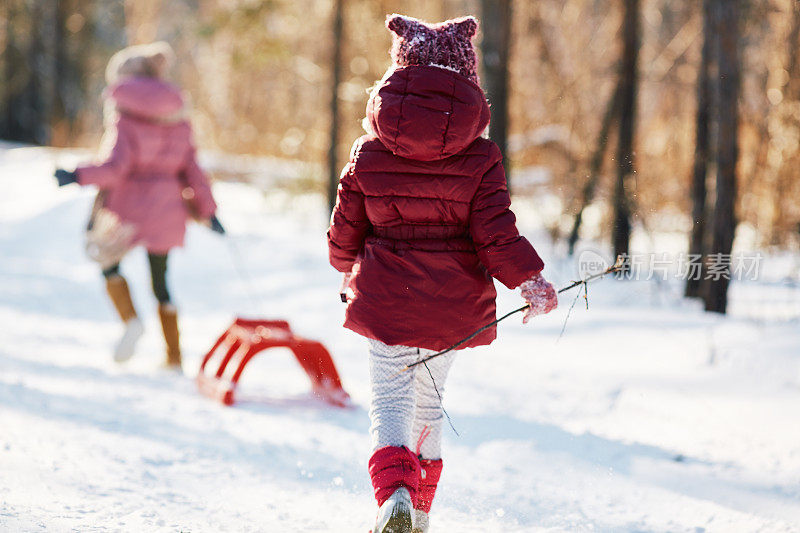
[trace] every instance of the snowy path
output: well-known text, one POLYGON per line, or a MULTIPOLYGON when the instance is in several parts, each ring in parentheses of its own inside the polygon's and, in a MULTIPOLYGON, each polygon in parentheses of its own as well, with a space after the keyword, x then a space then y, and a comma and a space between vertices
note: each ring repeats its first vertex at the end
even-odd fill
MULTIPOLYGON (((190 231, 186 248, 173 255, 170 278, 180 308, 187 373, 185 379, 156 370, 163 352, 142 253, 136 252, 122 264, 148 329, 136 357, 126 366, 113 365, 108 354, 118 329, 95 268, 81 253, 82 228, 92 195, 74 187, 58 190, 50 178, 54 157, 42 149, 0 147, 0 416, 0 531, 367 531, 375 511, 366 470, 368 386, 364 342, 340 327, 343 311, 336 294, 339 278, 327 265, 324 232, 327 217, 318 198, 265 195, 241 185, 219 184, 220 217, 233 235, 259 301, 251 304, 224 240, 195 225, 190 231), (300 334, 323 340, 330 347, 355 407, 346 411, 329 408, 308 396, 306 380, 287 353, 277 352, 256 360, 242 379, 247 401, 228 409, 198 395, 192 380, 202 354, 236 314, 286 318, 300 334)), ((565 337, 556 343, 571 296, 564 297, 561 310, 524 328, 515 318, 503 324, 495 346, 462 353, 449 378, 446 405, 461 436, 448 432, 445 438, 445 470, 432 517, 433 531, 688 531, 800 531, 800 329, 797 322, 764 324, 737 318, 721 320, 642 283, 603 282, 593 288, 591 311, 575 307, 565 337)), ((569 280, 574 272, 552 268, 548 273, 558 285, 569 280)), ((515 294, 501 289, 500 309, 519 305, 515 294)), ((69 164, 75 156, 59 155, 60 164, 69 164)))

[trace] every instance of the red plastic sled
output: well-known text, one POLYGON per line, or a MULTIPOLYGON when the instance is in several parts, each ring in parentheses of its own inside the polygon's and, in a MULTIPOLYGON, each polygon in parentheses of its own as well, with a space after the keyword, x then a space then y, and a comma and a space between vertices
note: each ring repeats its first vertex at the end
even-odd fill
POLYGON ((237 384, 246 365, 259 352, 272 347, 285 347, 292 350, 298 362, 308 375, 311 381, 313 393, 332 405, 343 407, 348 406, 349 396, 342 387, 341 381, 330 354, 321 343, 295 336, 286 321, 274 320, 249 320, 237 318, 231 326, 223 333, 203 359, 197 378, 198 387, 203 394, 218 400, 227 405, 234 404, 234 394, 237 384), (212 368, 215 364, 217 368, 213 374, 206 374, 207 367, 212 368))

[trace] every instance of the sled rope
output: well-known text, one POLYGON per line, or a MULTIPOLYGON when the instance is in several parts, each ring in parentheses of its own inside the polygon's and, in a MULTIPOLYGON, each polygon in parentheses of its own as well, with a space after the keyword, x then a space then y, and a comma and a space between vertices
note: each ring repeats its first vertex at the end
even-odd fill
MULTIPOLYGON (((447 348, 413 363, 408 365, 399 372, 401 373, 410 369, 456 349, 460 346, 472 339, 482 332, 513 315, 524 311, 530 307, 530 303, 507 313, 501 317, 481 327, 471 334, 447 348)), ((622 258, 618 258, 614 264, 602 272, 591 275, 583 279, 574 282, 558 290, 557 293, 560 294, 579 286, 583 286, 584 290, 587 307, 588 309, 588 292, 586 288, 589 282, 603 277, 608 274, 614 273, 620 271, 623 267, 622 258)), ((566 319, 562 331, 562 336, 566 325, 566 319)), ((569 312, 566 318, 569 319, 569 312)), ((574 307, 574 302, 570 310, 574 307)), ((578 297, 581 295, 579 291, 578 297)))
POLYGON ((260 307, 255 295, 255 284, 245 268, 245 262, 239 248, 230 235, 222 235, 227 246, 231 260, 236 271, 240 278, 244 283, 245 287, 246 297, 253 309, 256 309, 260 307))

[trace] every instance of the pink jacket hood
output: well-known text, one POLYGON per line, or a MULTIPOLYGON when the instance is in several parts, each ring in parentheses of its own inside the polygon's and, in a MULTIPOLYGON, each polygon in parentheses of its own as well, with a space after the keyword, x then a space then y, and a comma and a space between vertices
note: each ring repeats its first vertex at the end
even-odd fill
POLYGON ((180 91, 176 86, 159 79, 143 77, 132 77, 123 80, 107 88, 105 95, 107 99, 113 102, 118 111, 150 120, 168 120, 179 118, 184 107, 184 101, 180 91))
POLYGON ((459 153, 480 137, 489 122, 490 114, 489 107, 483 92, 477 84, 456 72, 433 66, 408 66, 394 68, 373 91, 367 105, 367 118, 374 133, 389 150, 396 155, 414 160, 429 161, 443 159, 459 153))

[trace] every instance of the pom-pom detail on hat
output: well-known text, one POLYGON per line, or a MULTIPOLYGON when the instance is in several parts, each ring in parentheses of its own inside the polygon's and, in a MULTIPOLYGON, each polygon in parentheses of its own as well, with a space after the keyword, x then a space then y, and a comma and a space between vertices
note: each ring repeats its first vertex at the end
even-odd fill
POLYGON ((386 25, 393 35, 393 42, 391 56, 394 63, 399 66, 426 65, 439 67, 455 71, 478 84, 477 65, 477 58, 472 40, 478 30, 478 21, 472 16, 463 17, 433 24, 399 14, 387 15, 386 25))

